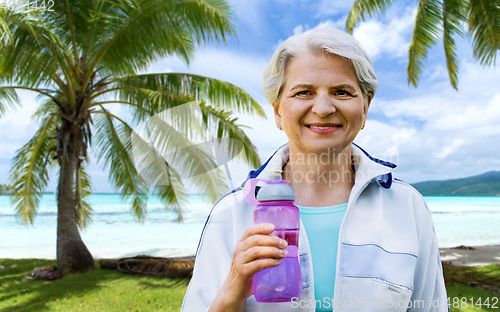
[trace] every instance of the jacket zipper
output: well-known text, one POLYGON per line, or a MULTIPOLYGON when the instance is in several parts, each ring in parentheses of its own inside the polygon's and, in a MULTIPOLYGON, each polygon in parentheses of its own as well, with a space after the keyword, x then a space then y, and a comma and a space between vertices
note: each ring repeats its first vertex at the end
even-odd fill
POLYGON ((348 201, 348 205, 343 219, 341 225, 339 234, 339 238, 337 244, 337 255, 336 264, 335 281, 333 298, 334 298, 333 302, 336 303, 336 301, 339 297, 340 289, 341 288, 337 287, 340 283, 340 276, 339 272, 340 260, 342 255, 341 248, 341 243, 344 235, 347 219, 352 209, 352 207, 366 187, 373 181, 374 177, 367 181, 353 197, 352 201, 348 201))

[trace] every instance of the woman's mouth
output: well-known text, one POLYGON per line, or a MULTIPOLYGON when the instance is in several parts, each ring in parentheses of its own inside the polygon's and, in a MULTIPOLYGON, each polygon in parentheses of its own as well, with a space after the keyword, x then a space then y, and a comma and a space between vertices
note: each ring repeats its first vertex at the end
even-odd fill
POLYGON ((341 125, 337 125, 332 124, 328 125, 306 125, 307 128, 314 132, 319 133, 330 133, 335 131, 342 127, 341 125))

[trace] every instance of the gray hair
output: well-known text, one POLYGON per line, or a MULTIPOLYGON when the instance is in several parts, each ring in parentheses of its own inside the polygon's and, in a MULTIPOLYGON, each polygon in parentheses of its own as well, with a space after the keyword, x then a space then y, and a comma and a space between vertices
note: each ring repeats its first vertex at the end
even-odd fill
POLYGON ((298 55, 310 53, 310 54, 327 53, 337 55, 347 60, 354 68, 357 81, 363 94, 365 101, 371 92, 372 97, 375 93, 378 85, 371 58, 354 37, 340 30, 328 27, 322 27, 313 30, 307 33, 295 35, 289 38, 280 45, 275 52, 264 73, 263 80, 263 91, 268 100, 271 104, 280 98, 285 83, 286 77, 285 73, 286 67, 292 58, 298 55))

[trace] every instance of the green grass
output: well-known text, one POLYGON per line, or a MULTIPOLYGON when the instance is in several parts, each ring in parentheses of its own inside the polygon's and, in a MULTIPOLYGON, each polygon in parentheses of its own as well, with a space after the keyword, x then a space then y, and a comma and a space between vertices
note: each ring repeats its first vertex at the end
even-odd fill
POLYGON ((30 273, 36 267, 42 267, 50 265, 56 265, 56 261, 50 260, 24 259, 19 260, 5 259, 0 259, 0 266, 5 267, 0 272, 0 311, 4 312, 39 311, 135 311, 179 311, 188 285, 188 279, 177 279, 138 277, 121 274, 114 270, 101 270, 96 261, 96 267, 94 271, 82 274, 71 275, 55 281, 27 280, 21 277, 30 273))
MULTIPOLYGON (((101 270, 96 262, 96 271, 80 274, 67 276, 59 280, 53 281, 25 280, 21 277, 30 273, 36 267, 40 267, 57 264, 52 260, 22 259, 23 260, 0 259, 0 278, 0 311, 4 312, 41 311, 104 311, 179 311, 188 283, 188 279, 174 279, 139 277, 124 275, 112 270, 101 270)), ((448 283, 447 290, 452 305, 451 312, 488 311, 499 311, 500 303, 499 296, 491 291, 468 286, 472 282, 479 283, 490 282, 497 283, 500 273, 500 265, 490 265, 481 267, 444 267, 445 277, 448 283), (476 304, 481 297, 481 304, 488 298, 489 307, 485 306, 479 307, 476 304), (454 297, 459 302, 457 308, 453 307, 454 297), (474 309, 471 305, 470 298, 474 299, 474 309), (496 301, 496 307, 492 306, 496 301)))
POLYGON ((475 267, 457 267, 446 265, 442 266, 447 286, 447 294, 450 299, 450 306, 451 312, 488 311, 500 311, 500 299, 497 292, 500 291, 500 264, 475 267), (480 285, 489 285, 490 288, 496 289, 497 294, 489 290, 482 289, 477 287, 470 287, 471 284, 480 285), (484 304, 478 307, 478 303, 484 304), (486 306, 484 303, 488 303, 486 306))

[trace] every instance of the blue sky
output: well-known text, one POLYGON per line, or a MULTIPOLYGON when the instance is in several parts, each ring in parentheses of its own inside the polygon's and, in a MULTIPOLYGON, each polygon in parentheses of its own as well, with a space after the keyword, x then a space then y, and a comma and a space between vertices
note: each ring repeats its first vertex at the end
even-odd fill
MULTIPOLYGON (((428 180, 458 178, 500 169, 500 147, 498 143, 500 135, 500 71, 498 67, 484 68, 473 59, 469 40, 457 38, 460 67, 458 93, 450 86, 445 66, 442 42, 430 50, 425 69, 418 88, 409 87, 406 79, 407 49, 411 36, 417 1, 400 1, 384 15, 362 21, 355 30, 354 35, 372 57, 379 82, 379 88, 371 104, 365 129, 358 136, 355 141, 374 156, 397 163, 396 176, 410 183, 428 180)), ((246 131, 256 146, 263 161, 278 147, 287 141, 284 133, 277 130, 273 121, 271 105, 267 103, 261 88, 262 74, 276 47, 289 36, 326 25, 344 30, 345 20, 353 1, 333 0, 232 0, 237 38, 229 38, 226 44, 205 44, 197 50, 188 66, 175 56, 159 60, 150 66, 147 72, 188 72, 225 80, 245 89, 262 105, 268 116, 267 121, 256 116, 238 115, 239 123, 253 127, 246 131)), ((34 95, 27 92, 19 92, 23 102, 23 107, 7 114, 0 122, 0 183, 7 183, 10 165, 16 150, 26 143, 37 129, 37 124, 29 119, 36 106, 34 95)), ((113 192, 107 181, 107 170, 92 157, 89 169, 95 190, 99 192, 113 192)), ((233 160, 229 167, 234 181, 241 181, 246 175, 248 166, 233 160)), ((56 181, 54 173, 47 190, 55 190, 56 181)), ((117 106, 114 113, 125 114, 117 106)))

